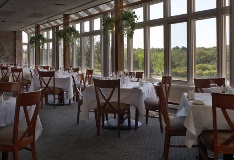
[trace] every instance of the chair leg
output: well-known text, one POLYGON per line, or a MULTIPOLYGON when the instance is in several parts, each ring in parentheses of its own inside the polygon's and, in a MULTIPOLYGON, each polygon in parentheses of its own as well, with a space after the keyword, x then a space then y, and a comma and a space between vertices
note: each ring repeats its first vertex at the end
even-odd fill
POLYGON ((146 110, 146 124, 148 124, 148 120, 149 110, 146 110))
POLYGON ((35 141, 30 144, 31 148, 32 156, 32 160, 36 160, 36 152, 35 141))
POLYGON ((102 128, 104 128, 104 122, 105 114, 103 114, 105 113, 101 114, 102 118, 102 128))
POLYGON ((14 160, 18 160, 19 157, 18 152, 18 151, 19 150, 13 152, 13 158, 14 160))
POLYGON ((203 160, 208 159, 207 156, 208 158, 207 150, 205 146, 204 146, 200 140, 200 138, 198 138, 199 148, 198 152, 199 150, 199 160, 203 160))
POLYGON ((137 108, 136 107, 135 114, 135 129, 136 131, 138 127, 138 123, 139 113, 137 108))
POLYGON ((163 133, 163 129, 162 120, 162 114, 160 108, 158 112, 159 116, 160 128, 161 133, 163 133))
POLYGON ((97 123, 96 121, 97 127, 97 136, 100 136, 100 113, 97 112, 96 114, 97 116, 97 123))
POLYGON ((166 131, 165 138, 164 151, 164 160, 168 160, 169 152, 170 140, 170 136, 168 132, 169 131, 166 131))
POLYGON ((2 160, 8 160, 8 152, 2 152, 2 160))
POLYGON ((80 110, 80 105, 78 101, 78 105, 77 118, 77 124, 79 124, 79 120, 80 110))

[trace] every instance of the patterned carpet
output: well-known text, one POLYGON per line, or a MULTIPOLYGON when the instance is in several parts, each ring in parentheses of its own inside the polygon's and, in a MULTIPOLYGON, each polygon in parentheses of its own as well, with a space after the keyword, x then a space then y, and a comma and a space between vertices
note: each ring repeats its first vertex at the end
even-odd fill
MULTIPOLYGON (((42 109, 40 109, 39 113, 43 128, 42 134, 36 142, 37 156, 37 160, 156 160, 163 159, 164 134, 160 132, 158 119, 149 119, 149 124, 145 125, 145 119, 142 119, 142 126, 137 131, 133 130, 130 131, 126 130, 121 130, 121 137, 117 139, 117 131, 115 130, 101 129, 101 134, 98 138, 96 135, 96 130, 94 118, 94 113, 90 113, 90 121, 80 121, 79 125, 76 124, 76 118, 77 104, 61 106, 56 106, 55 111, 52 106, 46 106, 42 109)), ((170 148, 169 160, 196 160, 197 148, 190 149, 186 148, 170 148)), ((23 150, 19 152, 20 160, 31 160, 31 151, 23 150)), ((177 138, 172 138, 172 143, 183 143, 185 139, 176 137, 177 138)), ((134 118, 134 107, 132 110, 132 115, 134 118)), ((12 154, 8 154, 10 155, 9 159, 12 159, 12 154)))

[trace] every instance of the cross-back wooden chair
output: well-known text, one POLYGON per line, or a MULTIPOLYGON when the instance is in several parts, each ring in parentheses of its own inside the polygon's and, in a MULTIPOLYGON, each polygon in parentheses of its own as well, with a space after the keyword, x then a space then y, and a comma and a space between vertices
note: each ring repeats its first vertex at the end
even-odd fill
POLYGON ((12 96, 17 96, 19 92, 20 94, 21 90, 21 84, 18 82, 0 82, 0 94, 4 92, 11 92, 12 94, 12 96))
POLYGON ((79 68, 73 68, 73 72, 75 73, 79 73, 79 68))
POLYGON ((35 130, 36 122, 38 115, 38 111, 40 103, 41 92, 40 90, 35 92, 20 93, 17 95, 16 102, 16 107, 15 111, 14 124, 8 126, 3 128, 0 128, 0 152, 2 152, 2 158, 4 159, 8 159, 8 152, 13 152, 13 158, 14 160, 18 160, 19 156, 19 150, 23 149, 30 145, 30 149, 29 149, 32 153, 32 160, 36 160, 36 155, 35 134, 35 130), (23 110, 25 118, 26 119, 20 120, 22 121, 19 120, 20 114, 20 110, 23 110), (31 115, 29 111, 28 111, 30 107, 36 107, 31 115))
POLYGON ((48 95, 53 95, 53 99, 54 103, 53 104, 55 110, 55 100, 58 99, 62 102, 64 106, 64 90, 60 88, 56 87, 55 86, 55 71, 38 71, 40 83, 40 86, 42 90, 41 103, 41 109, 43 105, 43 97, 45 97, 45 104, 48 104, 48 95), (56 97, 57 94, 57 99, 56 97))
POLYGON ((28 89, 31 83, 31 81, 27 80, 26 81, 23 77, 23 69, 21 68, 11 68, 11 73, 13 82, 17 82, 21 83, 22 89, 23 90, 25 86, 25 88, 28 92, 28 89))
POLYGON ((130 131, 130 106, 127 104, 121 103, 120 100, 120 80, 106 80, 94 79, 94 84, 96 96, 97 104, 97 109, 95 109, 96 115, 95 113, 96 117, 97 134, 99 137, 100 133, 100 119, 102 116, 102 127, 104 127, 104 120, 105 114, 109 114, 108 113, 112 114, 116 114, 118 118, 118 139, 120 136, 120 123, 127 119, 128 119, 128 128, 130 131), (121 115, 126 115, 122 120, 120 119, 121 115), (113 97, 116 96, 118 97, 113 97))
POLYGON ((145 72, 136 72, 135 74, 135 78, 137 78, 136 82, 139 82, 142 78, 143 80, 143 73, 145 72))
POLYGON ((213 155, 214 160, 218 160, 218 153, 229 154, 234 154, 234 128, 233 117, 228 114, 229 112, 234 110, 234 95, 216 93, 212 93, 212 105, 213 125, 213 130, 209 130, 203 131, 199 137, 199 159, 208 159, 207 156, 207 149, 214 152, 214 157, 213 155), (219 130, 217 125, 219 122, 220 118, 222 118, 226 121, 229 128, 225 129, 219 130), (217 113, 218 112, 221 114, 217 115, 217 113))
POLYGON ((6 66, 1 66, 1 74, 2 76, 1 81, 4 82, 8 82, 9 80, 9 68, 6 66))
MULTIPOLYGON (((149 116, 151 118, 159 118, 160 126, 161 133, 163 132, 162 117, 161 109, 160 108, 159 100, 156 96, 155 98, 146 98, 144 102, 145 104, 146 113, 145 118, 146 116, 146 124, 148 124, 148 120, 149 116), (158 112, 158 116, 153 116, 149 115, 149 111, 151 111, 158 112)), ((172 81, 172 77, 170 76, 163 76, 162 79, 161 84, 163 88, 165 95, 165 97, 168 103, 168 96, 169 94, 172 81)))
POLYGON ((168 160, 169 152, 169 147, 188 147, 184 145, 174 145, 170 143, 170 138, 173 136, 186 136, 186 129, 183 123, 184 123, 185 117, 181 117, 169 118, 167 101, 165 95, 163 88, 163 86, 159 84, 160 85, 155 86, 157 95, 158 95, 159 99, 159 103, 162 115, 164 119, 165 125, 165 135, 164 152, 164 160, 168 160))
POLYGON ((217 86, 223 86, 221 85, 225 86, 225 78, 208 78, 204 79, 194 78, 195 90, 196 93, 204 93, 204 90, 202 89, 206 88, 210 88, 210 84, 213 83, 217 84, 217 86))
POLYGON ((90 85, 92 82, 93 70, 86 70, 85 81, 85 85, 90 85))
POLYGON ((78 103, 77 118, 77 124, 79 124, 79 120, 80 112, 81 112, 80 108, 83 103, 83 94, 81 92, 80 88, 76 85, 76 81, 75 80, 74 75, 72 75, 73 83, 74 91, 76 99, 77 105, 78 103))

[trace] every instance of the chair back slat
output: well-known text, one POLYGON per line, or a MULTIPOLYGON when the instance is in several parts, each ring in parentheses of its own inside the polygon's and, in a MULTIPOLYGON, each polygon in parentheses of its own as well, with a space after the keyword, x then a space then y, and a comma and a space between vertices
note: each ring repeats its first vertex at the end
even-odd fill
POLYGON ((48 90, 50 91, 54 90, 55 86, 55 71, 38 71, 40 83, 41 88, 44 90, 48 90), (52 84, 49 83, 53 82, 52 83, 52 84))
POLYGON ((93 70, 87 70, 86 72, 85 81, 85 85, 90 85, 92 82, 93 70))
POLYGON ((162 83, 161 81, 164 90, 165 96, 165 97, 168 103, 168 99, 170 91, 172 81, 172 77, 170 76, 163 76, 162 79, 162 83))
POLYGON ((1 66, 1 72, 2 76, 1 81, 5 82, 9 81, 9 68, 4 66, 1 66))
POLYGON ((21 68, 12 68, 11 70, 13 82, 23 82, 23 69, 21 68))
POLYGON ((0 82, 0 93, 7 92, 12 92, 13 94, 13 96, 17 96, 17 94, 21 92, 21 84, 17 82, 0 82))
POLYGON ((217 84, 217 86, 223 86, 221 85, 225 86, 225 78, 208 78, 204 79, 194 78, 195 90, 196 93, 204 93, 204 90, 202 89, 206 88, 210 88, 210 84, 213 83, 217 84))
POLYGON ((143 73, 145 72, 136 72, 135 74, 135 78, 137 78, 137 80, 135 81, 139 82, 141 78, 142 80, 143 78, 143 73))

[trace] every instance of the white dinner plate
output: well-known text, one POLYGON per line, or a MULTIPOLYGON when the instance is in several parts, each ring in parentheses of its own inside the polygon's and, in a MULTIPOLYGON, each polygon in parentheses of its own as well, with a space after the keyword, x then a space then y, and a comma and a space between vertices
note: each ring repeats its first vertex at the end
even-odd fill
POLYGON ((205 103, 203 101, 199 100, 196 100, 192 101, 193 104, 198 105, 203 105, 205 103))

